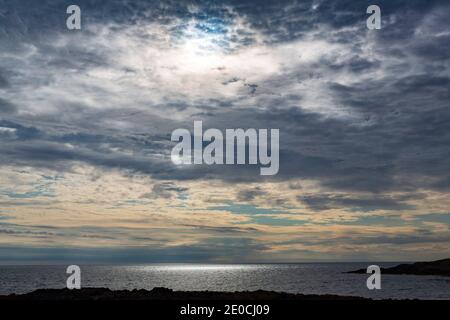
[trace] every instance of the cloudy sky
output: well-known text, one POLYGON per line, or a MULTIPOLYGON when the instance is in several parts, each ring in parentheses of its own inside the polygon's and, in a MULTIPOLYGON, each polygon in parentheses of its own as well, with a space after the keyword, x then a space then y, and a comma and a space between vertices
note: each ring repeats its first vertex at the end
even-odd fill
POLYGON ((212 1, 172 2, 117 0, 111 1, 64 1, 0 0, 0 263, 108 262, 113 263, 159 262, 262 262, 374 260, 390 261, 447 258, 450 254, 450 5, 449 1, 355 1, 339 0, 288 1, 212 1), (274 176, 259 176, 259 166, 176 166, 170 161, 172 131, 177 128, 193 129, 193 120, 202 120, 204 128, 280 128, 280 172, 274 176), (81 7, 82 30, 66 29, 66 7, 72 3, 81 7), (382 11, 382 30, 368 30, 366 8, 377 3, 382 11))

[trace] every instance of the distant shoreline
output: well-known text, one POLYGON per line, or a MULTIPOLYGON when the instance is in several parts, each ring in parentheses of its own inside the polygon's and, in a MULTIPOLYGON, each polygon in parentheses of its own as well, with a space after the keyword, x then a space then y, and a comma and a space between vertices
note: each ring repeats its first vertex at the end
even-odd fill
MULTIPOLYGON (((435 261, 427 262, 418 262, 410 264, 401 264, 393 267, 387 268, 381 268, 381 274, 409 275, 424 275, 443 276, 450 277, 450 258, 448 259, 443 259, 435 261)), ((358 274, 366 273, 366 269, 360 269, 356 270, 347 272, 348 273, 360 273, 358 274)))

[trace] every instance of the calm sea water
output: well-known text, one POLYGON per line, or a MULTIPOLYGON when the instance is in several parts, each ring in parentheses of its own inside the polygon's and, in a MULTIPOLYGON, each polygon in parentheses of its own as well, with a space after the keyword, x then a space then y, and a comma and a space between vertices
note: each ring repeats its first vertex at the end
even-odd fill
MULTIPOLYGON (((367 267, 368 263, 307 263, 303 264, 247 264, 243 265, 179 264, 158 264, 131 266, 81 266, 82 287, 107 287, 113 289, 151 289, 155 287, 165 287, 177 290, 196 290, 233 291, 256 290, 261 289, 294 293, 315 294, 332 294, 360 296, 379 299, 384 298, 450 299, 450 278, 433 276, 382 275, 382 289, 369 291, 366 286, 367 274, 347 274, 342 272, 367 267)), ((66 279, 65 266, 0 266, 0 294, 25 293, 40 288, 60 288, 65 287, 66 279)), ((381 266, 392 266, 398 263, 377 263, 381 266)))

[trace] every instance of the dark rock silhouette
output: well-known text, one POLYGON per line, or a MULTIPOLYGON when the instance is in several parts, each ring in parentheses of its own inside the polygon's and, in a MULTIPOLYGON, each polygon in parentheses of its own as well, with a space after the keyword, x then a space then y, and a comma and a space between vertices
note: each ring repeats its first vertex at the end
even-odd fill
MULTIPOLYGON (((401 264, 394 267, 388 268, 381 268, 381 274, 394 274, 417 275, 429 275, 446 276, 450 276, 450 259, 443 259, 439 260, 430 262, 418 262, 411 264, 401 264)), ((348 272, 349 273, 366 273, 366 269, 361 269, 357 270, 348 272)))
POLYGON ((165 288, 155 288, 149 291, 144 289, 136 290, 111 290, 107 288, 84 288, 77 290, 70 290, 66 289, 40 289, 26 294, 18 295, 13 294, 5 296, 0 296, 0 301, 11 300, 57 300, 61 301, 76 300, 173 300, 264 300, 364 300, 368 300, 360 297, 329 295, 314 295, 292 294, 279 292, 258 290, 259 291, 227 292, 201 291, 175 291, 165 288))

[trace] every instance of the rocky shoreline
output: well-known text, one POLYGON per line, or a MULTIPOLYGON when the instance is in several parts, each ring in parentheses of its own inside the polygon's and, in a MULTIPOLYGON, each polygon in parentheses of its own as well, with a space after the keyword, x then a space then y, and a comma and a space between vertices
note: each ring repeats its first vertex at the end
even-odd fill
POLYGON ((204 291, 176 291, 166 288, 155 288, 151 290, 111 290, 107 288, 82 288, 78 290, 65 289, 41 289, 28 293, 19 295, 13 294, 4 296, 0 296, 0 300, 36 300, 40 301, 44 300, 59 301, 88 300, 102 301, 133 300, 173 300, 188 300, 192 301, 197 300, 234 300, 238 301, 265 300, 272 301, 291 300, 316 301, 323 300, 369 300, 364 298, 351 296, 325 295, 316 295, 294 294, 280 292, 257 290, 259 291, 226 292, 204 291))
MULTIPOLYGON (((411 264, 401 264, 394 267, 386 268, 381 268, 381 274, 394 274, 401 275, 399 274, 410 275, 424 275, 445 276, 450 277, 450 259, 444 259, 435 261, 427 262, 418 262, 411 264)), ((366 269, 360 269, 356 270, 347 272, 348 273, 366 273, 366 269)))

